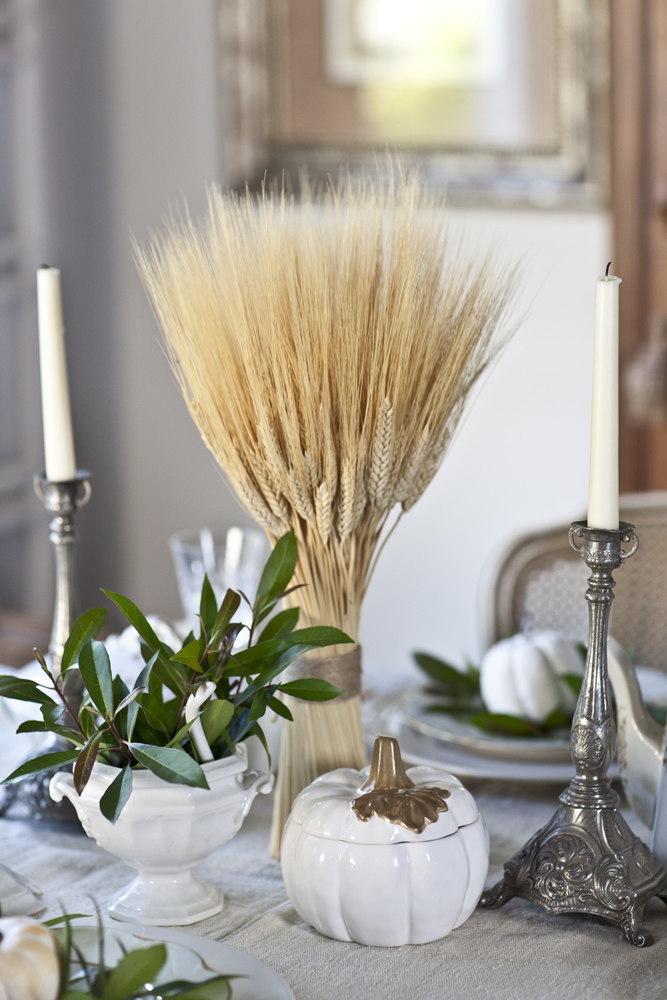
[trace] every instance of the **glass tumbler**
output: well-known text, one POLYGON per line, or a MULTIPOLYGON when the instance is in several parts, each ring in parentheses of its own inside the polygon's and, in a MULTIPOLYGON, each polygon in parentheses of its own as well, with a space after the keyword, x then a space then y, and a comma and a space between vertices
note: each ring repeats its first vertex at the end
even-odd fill
MULTIPOLYGON (((169 543, 174 563, 184 615, 187 622, 187 630, 193 628, 198 635, 198 618, 201 590, 205 574, 207 574, 219 606, 227 589, 242 591, 250 601, 254 600, 264 562, 268 556, 269 544, 264 532, 254 529, 230 527, 225 534, 206 528, 181 531, 170 537, 169 543)), ((250 625, 251 619, 249 606, 243 600, 235 619, 250 625)))

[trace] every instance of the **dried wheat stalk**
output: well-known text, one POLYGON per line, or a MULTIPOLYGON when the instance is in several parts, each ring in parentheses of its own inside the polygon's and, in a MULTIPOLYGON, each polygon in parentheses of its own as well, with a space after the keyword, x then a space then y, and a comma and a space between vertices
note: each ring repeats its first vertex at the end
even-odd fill
MULTIPOLYGON (((299 201, 284 194, 239 198, 212 190, 204 221, 172 221, 166 232, 138 251, 139 267, 163 331, 171 362, 193 417, 205 441, 234 484, 240 498, 273 541, 292 525, 299 543, 298 581, 308 585, 297 593, 304 624, 335 624, 357 639, 361 606, 392 511, 408 511, 434 477, 474 384, 507 335, 506 316, 518 284, 519 271, 489 251, 480 257, 447 233, 441 200, 426 194, 418 178, 397 175, 384 185, 373 179, 347 180, 315 199, 306 185, 299 201)), ((363 754, 357 699, 350 699, 347 708, 356 758, 363 754)), ((297 792, 305 775, 298 775, 283 794, 286 803, 297 792)), ((316 767, 340 766, 330 753, 316 767)))

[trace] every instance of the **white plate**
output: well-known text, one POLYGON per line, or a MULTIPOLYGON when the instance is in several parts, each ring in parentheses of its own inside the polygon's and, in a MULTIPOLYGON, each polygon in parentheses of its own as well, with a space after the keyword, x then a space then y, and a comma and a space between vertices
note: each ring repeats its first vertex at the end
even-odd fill
POLYGON ((569 734, 565 737, 554 734, 548 737, 527 738, 503 736, 485 732, 470 722, 451 714, 429 711, 431 706, 441 703, 443 699, 418 686, 404 691, 400 699, 404 720, 408 726, 425 735, 454 744, 481 755, 523 762, 537 761, 558 764, 570 763, 569 734))
MULTIPOLYGON (((401 692, 393 691, 364 702, 364 726, 367 739, 371 745, 377 735, 387 735, 398 739, 404 761, 411 765, 421 765, 442 768, 462 778, 472 777, 506 781, 551 782, 566 785, 575 773, 573 764, 508 760, 475 753, 465 747, 418 732, 406 724, 400 704, 401 692)), ((614 779, 619 777, 618 765, 614 762, 609 769, 609 776, 614 779)))
MULTIPOLYGON (((164 982, 172 979, 183 978, 197 982, 209 978, 216 973, 244 976, 232 982, 232 1000, 294 1000, 291 990, 273 970, 258 960, 226 944, 168 928, 123 925, 122 929, 105 925, 105 961, 108 966, 123 955, 119 941, 127 948, 147 947, 149 942, 164 942, 169 946, 167 963, 156 982, 164 982)), ((97 927, 90 925, 80 927, 77 923, 74 927, 76 941, 87 960, 97 960, 97 927)))

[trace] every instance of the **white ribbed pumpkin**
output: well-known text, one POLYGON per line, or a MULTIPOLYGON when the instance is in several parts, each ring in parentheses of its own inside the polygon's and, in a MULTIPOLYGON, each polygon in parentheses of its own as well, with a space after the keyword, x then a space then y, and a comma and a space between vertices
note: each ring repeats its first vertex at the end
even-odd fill
MULTIPOLYGON (((405 781, 398 787, 416 797, 435 788, 447 792, 447 808, 418 832, 376 814, 362 822, 352 805, 369 788, 369 770, 337 769, 318 778, 298 795, 284 829, 281 850, 282 871, 288 895, 299 915, 323 934, 336 939, 377 946, 395 946, 426 943, 443 937, 466 921, 477 905, 488 870, 488 834, 473 797, 453 775, 433 767, 412 767, 406 772, 399 766, 405 781)), ((395 744, 394 740, 381 736, 376 742, 375 764, 378 743, 395 744)), ((375 790, 393 789, 375 782, 375 790)))
POLYGON ((24 917, 0 918, 0 1000, 56 1000, 60 986, 60 970, 55 939, 51 932, 40 924, 24 917))
POLYGON ((558 706, 571 712, 576 704, 576 696, 568 683, 562 677, 566 674, 584 675, 584 660, 576 645, 554 631, 539 631, 531 633, 521 633, 497 643, 486 652, 481 663, 481 694, 489 712, 518 716, 542 723, 558 706))

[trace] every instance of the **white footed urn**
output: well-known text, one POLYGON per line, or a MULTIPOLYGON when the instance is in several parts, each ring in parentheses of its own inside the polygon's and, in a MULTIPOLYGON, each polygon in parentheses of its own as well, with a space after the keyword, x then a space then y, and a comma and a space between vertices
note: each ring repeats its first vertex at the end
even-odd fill
POLYGON ((404 770, 396 740, 379 736, 375 743, 372 767, 361 771, 345 768, 323 774, 297 796, 284 830, 281 849, 282 871, 288 895, 299 915, 327 937, 377 946, 395 946, 424 943, 444 937, 467 920, 481 896, 488 869, 489 848, 487 831, 473 797, 455 777, 443 770, 420 766, 404 770))
POLYGON ((110 915, 118 920, 161 926, 189 924, 221 912, 224 898, 220 889, 204 882, 192 874, 193 869, 237 833, 257 793, 268 793, 272 786, 272 776, 259 772, 244 773, 247 768, 247 752, 244 743, 236 745, 234 756, 202 764, 210 789, 168 783, 147 770, 134 770, 131 795, 114 825, 99 810, 99 800, 118 773, 118 769, 96 762, 81 797, 75 792, 72 774, 58 772, 50 781, 50 795, 56 802, 67 796, 74 806, 85 831, 100 846, 138 871, 137 877, 114 898, 109 908, 110 915))

